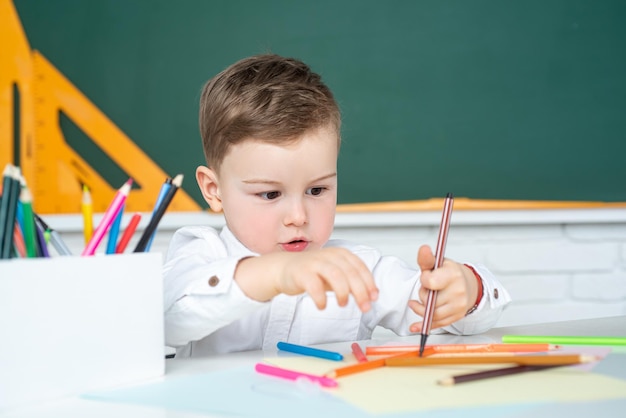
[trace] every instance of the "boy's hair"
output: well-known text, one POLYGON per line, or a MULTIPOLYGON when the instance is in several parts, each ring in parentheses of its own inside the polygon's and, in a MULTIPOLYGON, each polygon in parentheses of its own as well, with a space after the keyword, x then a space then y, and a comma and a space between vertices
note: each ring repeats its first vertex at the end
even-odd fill
POLYGON ((340 111, 331 91, 322 81, 320 76, 312 71, 307 65, 297 59, 287 58, 272 54, 264 54, 243 59, 233 64, 207 82, 202 91, 200 102, 199 122, 205 157, 208 165, 212 170, 217 170, 231 146, 250 138, 265 140, 273 144, 288 143, 297 139, 312 129, 327 127, 336 130, 339 147, 340 127, 340 111))

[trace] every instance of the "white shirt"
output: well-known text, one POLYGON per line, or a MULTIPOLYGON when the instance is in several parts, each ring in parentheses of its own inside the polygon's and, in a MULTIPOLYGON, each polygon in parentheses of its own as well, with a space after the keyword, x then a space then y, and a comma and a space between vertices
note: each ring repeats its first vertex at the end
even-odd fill
MULTIPOLYGON (((228 228, 224 227, 220 233, 211 227, 194 226, 181 228, 174 234, 168 251, 164 268, 165 344, 177 348, 177 357, 196 356, 261 349, 266 350, 275 349, 278 341, 304 345, 369 339, 376 326, 387 328, 399 335, 409 335, 409 325, 422 319, 408 307, 409 298, 418 300, 420 270, 395 257, 383 256, 376 249, 339 240, 330 240, 325 247, 345 247, 363 260, 372 273, 379 290, 379 297, 367 313, 362 313, 351 297, 347 306, 339 307, 332 292, 327 292, 327 309, 319 310, 307 294, 295 296, 279 295, 268 302, 258 302, 246 296, 234 279, 235 266, 243 258, 256 255, 239 242, 228 228)), ((483 280, 484 294, 477 311, 442 329, 453 334, 473 334, 483 332, 494 326, 504 308, 510 301, 510 295, 483 265, 471 264, 483 280)), ((431 333, 442 332, 437 328, 431 333)))

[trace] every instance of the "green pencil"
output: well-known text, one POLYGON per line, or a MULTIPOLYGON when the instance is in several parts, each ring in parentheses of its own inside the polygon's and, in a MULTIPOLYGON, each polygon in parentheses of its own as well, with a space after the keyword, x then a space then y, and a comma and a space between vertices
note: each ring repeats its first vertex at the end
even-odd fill
POLYGON ((21 191, 20 198, 21 203, 22 203, 24 219, 23 218, 24 226, 24 236, 26 247, 27 257, 37 257, 36 231, 32 206, 32 197, 27 186, 23 186, 21 191))
POLYGON ((626 345, 626 337, 593 336, 539 336, 517 335, 506 335, 502 337, 502 343, 542 343, 562 345, 591 345, 614 346, 619 346, 626 345))

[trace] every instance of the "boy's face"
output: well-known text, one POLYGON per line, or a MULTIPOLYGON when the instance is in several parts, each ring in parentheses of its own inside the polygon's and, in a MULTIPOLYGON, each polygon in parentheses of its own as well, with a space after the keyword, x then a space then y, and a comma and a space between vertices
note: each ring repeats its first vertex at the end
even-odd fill
POLYGON ((336 205, 337 183, 338 138, 333 129, 319 129, 303 135, 298 141, 285 145, 275 145, 252 139, 233 146, 224 159, 218 173, 201 166, 197 172, 197 180, 205 198, 214 211, 223 210, 227 225, 238 239, 249 249, 260 254, 281 251, 301 251, 320 248, 328 241, 333 229, 336 205))

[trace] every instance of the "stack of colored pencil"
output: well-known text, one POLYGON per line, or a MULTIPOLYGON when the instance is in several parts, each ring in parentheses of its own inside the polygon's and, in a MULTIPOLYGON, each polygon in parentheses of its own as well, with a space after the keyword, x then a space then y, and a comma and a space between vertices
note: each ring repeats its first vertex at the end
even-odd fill
POLYGON ((4 169, 2 183, 2 196, 0 200, 0 258, 5 259, 17 257, 49 257, 45 231, 35 218, 32 203, 32 196, 19 167, 7 163, 4 169))
MULTIPOLYGON (((118 240, 126 200, 131 191, 132 179, 128 179, 117 192, 95 230, 91 231, 92 225, 92 219, 91 198, 88 186, 83 186, 82 210, 84 223, 84 236, 87 243, 81 255, 86 256, 94 255, 104 237, 108 232, 108 239, 106 254, 118 254, 124 252, 132 237, 141 219, 141 213, 134 213, 121 236, 118 240)), ((183 175, 179 174, 172 179, 167 177, 161 189, 150 220, 140 238, 133 252, 145 252, 149 250, 159 223, 181 185, 183 180, 183 175)))
POLYGON ((358 363, 335 369, 325 375, 330 378, 337 378, 363 372, 382 367, 407 367, 441 365, 476 364, 509 364, 507 367, 473 373, 441 379, 438 383, 442 385, 451 385, 490 378, 577 364, 598 361, 598 357, 578 354, 556 354, 548 352, 560 349, 560 346, 548 343, 490 344, 455 344, 426 346, 423 353, 423 357, 419 357, 420 347, 415 345, 405 346, 367 346, 364 354, 358 344, 354 343, 351 348, 358 363), (367 356, 378 356, 373 360, 367 356))

